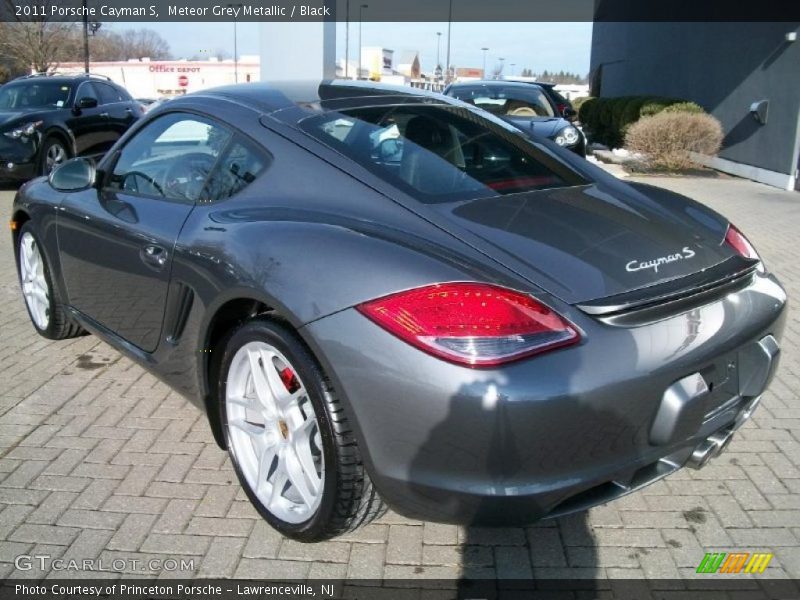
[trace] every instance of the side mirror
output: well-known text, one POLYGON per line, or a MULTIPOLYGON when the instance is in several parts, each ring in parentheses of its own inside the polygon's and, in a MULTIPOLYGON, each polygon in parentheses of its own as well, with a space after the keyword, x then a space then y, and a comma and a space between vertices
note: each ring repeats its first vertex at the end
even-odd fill
POLYGON ((83 190, 93 186, 95 182, 97 173, 94 161, 87 158, 78 157, 67 161, 57 166, 50 174, 48 180, 51 186, 55 189, 62 192, 73 192, 83 190))
POLYGON ((84 109, 89 109, 94 108, 98 106, 98 99, 91 97, 83 97, 78 101, 75 108, 79 110, 84 109))

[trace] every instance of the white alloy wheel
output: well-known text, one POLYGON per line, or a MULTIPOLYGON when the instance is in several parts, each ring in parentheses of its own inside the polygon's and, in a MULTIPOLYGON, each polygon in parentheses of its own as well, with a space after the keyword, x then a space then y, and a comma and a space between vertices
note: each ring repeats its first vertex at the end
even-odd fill
POLYGON ((44 262, 36 240, 30 232, 24 232, 20 239, 19 248, 19 263, 22 289, 25 300, 31 316, 36 326, 41 330, 46 330, 50 322, 50 294, 44 271, 44 262))
POLYGON ((266 509, 277 518, 291 524, 301 523, 311 518, 319 507, 323 495, 325 468, 319 424, 307 390, 296 370, 279 350, 264 342, 253 341, 245 344, 234 355, 228 372, 225 399, 229 444, 248 486, 266 509))
POLYGON ((45 174, 51 173, 54 168, 67 160, 67 153, 64 147, 59 142, 55 142, 47 147, 45 157, 45 174))

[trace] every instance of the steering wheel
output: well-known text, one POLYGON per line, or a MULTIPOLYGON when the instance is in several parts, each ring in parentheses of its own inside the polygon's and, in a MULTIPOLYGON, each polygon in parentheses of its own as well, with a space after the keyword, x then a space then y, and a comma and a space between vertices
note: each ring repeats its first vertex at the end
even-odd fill
POLYGON ((138 188, 137 178, 141 178, 154 187, 160 195, 164 196, 164 191, 161 185, 154 179, 150 176, 140 171, 130 171, 124 175, 121 184, 121 188, 126 191, 139 192, 139 186, 138 188))
POLYGON ((193 152, 180 157, 165 171, 163 187, 166 196, 183 198, 193 200, 199 195, 200 187, 204 184, 209 173, 216 162, 216 158, 208 154, 199 152, 193 152))
POLYGON ((538 113, 532 108, 528 106, 519 106, 514 108, 507 113, 510 116, 533 117, 538 116, 538 113))

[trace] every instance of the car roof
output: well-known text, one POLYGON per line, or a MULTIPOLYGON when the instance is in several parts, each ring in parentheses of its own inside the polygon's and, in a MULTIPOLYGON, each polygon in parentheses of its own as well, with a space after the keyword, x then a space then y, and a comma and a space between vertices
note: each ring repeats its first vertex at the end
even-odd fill
POLYGON ((545 88, 554 88, 557 84, 553 82, 531 81, 527 80, 511 79, 509 80, 504 80, 510 83, 520 83, 528 85, 534 85, 539 86, 545 88))
POLYGON ((11 84, 15 84, 28 82, 33 83, 45 81, 59 83, 73 83, 77 81, 96 81, 113 85, 118 85, 109 78, 93 74, 78 73, 74 74, 63 74, 59 73, 54 75, 49 74, 45 75, 41 74, 36 74, 18 77, 6 83, 11 84))
POLYGON ((525 88, 530 88, 531 85, 536 86, 542 86, 537 82, 524 82, 508 80, 476 80, 474 81, 466 81, 456 82, 450 85, 449 88, 472 87, 493 87, 516 88, 522 89, 525 88))
POLYGON ((411 101, 448 103, 451 101, 440 94, 405 86, 382 84, 370 81, 360 81, 337 79, 332 80, 245 83, 209 89, 179 97, 171 101, 171 105, 176 107, 193 99, 208 98, 222 99, 238 103, 267 114, 295 107, 312 108, 318 111, 324 111, 328 105, 341 101, 356 106, 369 99, 382 98, 398 98, 405 102, 411 101))

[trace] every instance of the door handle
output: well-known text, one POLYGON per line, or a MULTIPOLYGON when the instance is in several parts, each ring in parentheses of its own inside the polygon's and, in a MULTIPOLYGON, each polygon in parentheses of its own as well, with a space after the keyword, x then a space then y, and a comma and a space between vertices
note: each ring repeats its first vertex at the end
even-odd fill
POLYGON ((100 116, 103 117, 108 117, 109 115, 109 113, 107 112, 104 112, 100 113, 100 116))
POLYGON ((163 248, 156 245, 146 245, 140 253, 141 258, 145 264, 159 269, 164 267, 168 258, 168 252, 163 248))

